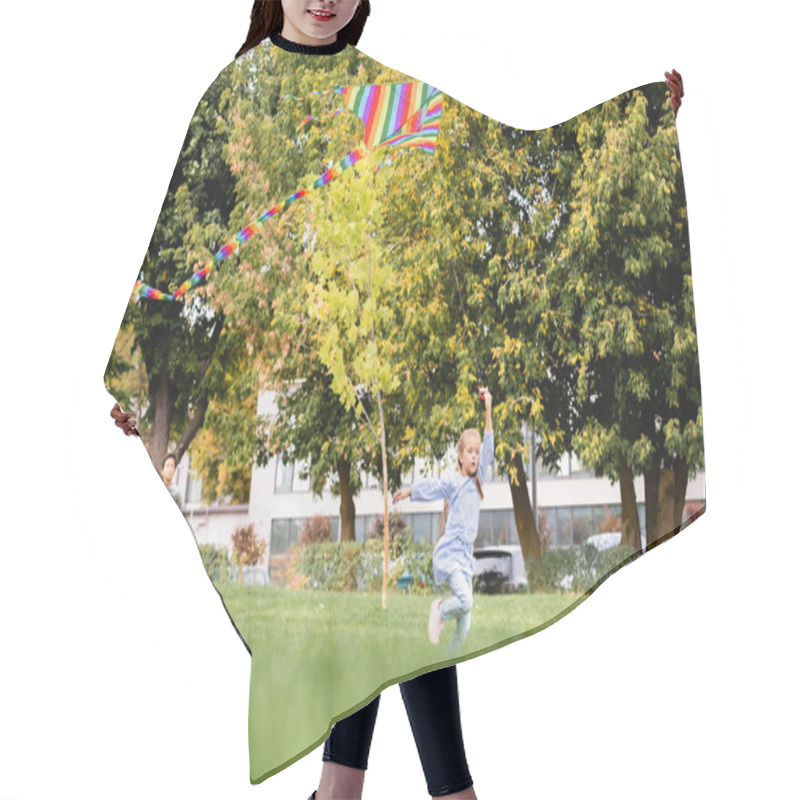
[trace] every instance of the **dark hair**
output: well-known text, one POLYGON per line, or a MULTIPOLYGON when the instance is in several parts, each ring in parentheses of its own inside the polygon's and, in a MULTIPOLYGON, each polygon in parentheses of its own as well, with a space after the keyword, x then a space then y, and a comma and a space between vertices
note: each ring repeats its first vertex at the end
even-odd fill
POLYGON ((165 455, 162 461, 162 470, 165 466, 167 460, 172 459, 177 468, 177 459, 175 453, 170 452, 165 455))
MULTIPOLYGON (((256 46, 265 39, 276 33, 280 33, 284 23, 283 9, 279 0, 255 0, 251 13, 251 21, 247 38, 236 54, 237 58, 256 46)), ((356 45, 360 39, 366 20, 370 13, 370 5, 369 0, 360 0, 353 17, 348 24, 338 32, 337 40, 344 39, 351 45, 356 45)))

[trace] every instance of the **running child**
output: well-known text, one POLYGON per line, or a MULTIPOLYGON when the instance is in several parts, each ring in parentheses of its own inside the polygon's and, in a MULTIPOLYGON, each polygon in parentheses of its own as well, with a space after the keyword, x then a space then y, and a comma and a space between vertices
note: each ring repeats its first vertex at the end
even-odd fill
POLYGON ((461 653, 470 625, 472 600, 472 579, 474 571, 473 544, 477 535, 481 501, 484 496, 482 488, 487 468, 494 460, 494 440, 491 415, 492 397, 487 387, 481 387, 480 393, 484 400, 486 412, 485 430, 482 443, 479 431, 473 428, 467 429, 461 434, 457 444, 458 469, 444 473, 440 478, 426 478, 393 495, 393 503, 409 497, 414 501, 446 500, 446 529, 433 550, 434 580, 438 585, 447 584, 453 595, 445 600, 438 598, 431 605, 428 629, 428 637, 432 644, 437 645, 446 620, 456 619, 456 628, 448 646, 448 658, 461 653))

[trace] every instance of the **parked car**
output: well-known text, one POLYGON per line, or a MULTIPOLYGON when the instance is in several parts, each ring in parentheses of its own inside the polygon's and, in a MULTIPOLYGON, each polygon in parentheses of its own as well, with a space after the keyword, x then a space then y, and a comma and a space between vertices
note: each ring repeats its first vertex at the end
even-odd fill
POLYGON ((590 535, 584 540, 584 544, 590 544, 599 550, 603 550, 620 545, 622 536, 621 532, 608 532, 590 535))
POLYGON ((473 554, 475 560, 473 580, 474 591, 488 594, 520 592, 529 589, 521 547, 517 545, 508 545, 475 549, 473 554))

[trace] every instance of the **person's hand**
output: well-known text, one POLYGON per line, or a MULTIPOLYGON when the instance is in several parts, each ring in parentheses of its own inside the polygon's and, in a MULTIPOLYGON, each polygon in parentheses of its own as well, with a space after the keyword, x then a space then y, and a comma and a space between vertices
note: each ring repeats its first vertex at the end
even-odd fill
POLYGON ((402 489, 394 494, 393 499, 393 504, 395 504, 399 501, 406 498, 411 496, 411 489, 402 489))
POLYGON ((115 424, 124 431, 126 435, 132 435, 141 436, 136 428, 136 423, 135 419, 132 419, 133 412, 123 412, 118 403, 115 403, 111 411, 111 415, 115 420, 115 424))
POLYGON ((492 396, 488 388, 489 387, 479 387, 479 394, 484 400, 486 410, 490 410, 492 406, 492 396))
POLYGON ((672 93, 671 102, 676 117, 681 103, 681 99, 684 94, 682 76, 673 68, 672 73, 665 71, 666 82, 672 93))

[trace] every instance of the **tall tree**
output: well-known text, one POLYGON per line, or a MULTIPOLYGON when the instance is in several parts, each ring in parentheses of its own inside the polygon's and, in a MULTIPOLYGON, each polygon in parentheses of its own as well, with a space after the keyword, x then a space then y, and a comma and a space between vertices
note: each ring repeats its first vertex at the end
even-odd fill
POLYGON ((581 460, 597 474, 620 482, 624 543, 640 547, 633 478, 644 473, 647 542, 651 544, 679 530, 688 478, 703 464, 701 402, 685 201, 674 119, 666 87, 661 84, 626 93, 571 120, 580 159, 571 159, 562 176, 569 177, 569 210, 546 275, 549 295, 560 324, 549 329, 553 349, 563 354, 559 364, 575 371, 575 422, 571 441, 581 460))
MULTIPOLYGON (((228 345, 223 334, 226 319, 206 301, 203 290, 198 290, 185 302, 163 302, 141 298, 127 307, 122 328, 135 330, 134 350, 141 362, 136 359, 127 361, 130 368, 144 368, 147 384, 147 407, 139 418, 152 460, 159 463, 172 440, 177 440, 175 451, 179 459, 202 426, 209 401, 218 387, 212 385, 209 371, 214 361, 228 345)), ((230 213, 234 204, 234 182, 223 154, 218 107, 226 85, 226 72, 207 91, 194 112, 139 274, 140 280, 160 288, 173 289, 201 264, 207 262, 228 233, 230 213)), ((130 345, 124 337, 115 344, 115 352, 130 345)), ((118 351, 111 362, 121 357, 118 351)))
MULTIPOLYGON (((256 463, 262 466, 277 454, 290 461, 310 462, 309 476, 312 493, 319 496, 326 485, 340 498, 341 540, 355 540, 355 497, 361 489, 361 471, 382 474, 380 451, 360 427, 355 412, 345 410, 332 388, 332 379, 320 361, 305 305, 305 288, 312 275, 309 258, 316 236, 309 219, 308 198, 293 204, 269 221, 262 232, 242 248, 238 267, 216 277, 215 290, 221 306, 246 338, 258 390, 271 389, 276 392, 277 412, 270 421, 260 420, 253 437, 256 463)), ((300 125, 307 114, 325 112, 332 98, 324 96, 298 101, 277 99, 286 93, 297 96, 350 81, 356 64, 339 58, 298 67, 294 58, 287 70, 287 53, 258 49, 235 70, 232 89, 225 98, 232 129, 227 150, 237 178, 238 205, 233 218, 242 225, 251 220, 254 211, 268 208, 311 181, 346 154, 363 135, 363 123, 350 113, 312 124, 300 125)), ((394 459, 386 466, 390 481, 399 482, 402 464, 394 459)), ((368 82, 377 78, 360 66, 359 81, 368 82)), ((254 376, 242 371, 238 379, 249 383, 254 376)), ((320 201, 327 196, 330 186, 318 191, 320 201)), ((242 429, 250 430, 243 417, 242 429)))
MULTIPOLYGON (((548 247, 559 211, 546 189, 553 147, 549 131, 524 131, 504 125, 449 98, 445 105, 430 202, 420 212, 435 234, 419 243, 432 263, 439 289, 438 347, 428 346, 420 351, 432 370, 434 360, 452 370, 433 398, 435 407, 452 425, 462 428, 467 420, 479 422, 480 410, 475 390, 477 383, 488 383, 493 393, 498 462, 508 476, 518 536, 524 555, 541 558, 541 544, 526 482, 527 443, 524 432, 525 423, 533 422, 544 437, 542 453, 546 459, 555 461, 566 443, 557 417, 545 417, 543 389, 549 359, 539 335, 536 298, 542 293, 543 250, 548 247)), ((430 416, 433 425, 441 424, 439 415, 430 416)))
POLYGON ((311 260, 313 279, 306 284, 308 313, 314 324, 320 359, 331 375, 333 390, 348 411, 355 411, 358 419, 380 448, 384 505, 384 566, 382 608, 386 609, 388 596, 389 493, 387 445, 386 399, 395 393, 401 383, 396 364, 398 310, 393 300, 393 270, 383 229, 383 216, 378 196, 385 193, 392 169, 375 170, 376 163, 383 154, 370 154, 355 168, 331 184, 325 197, 314 197, 309 200, 316 240, 311 260))

